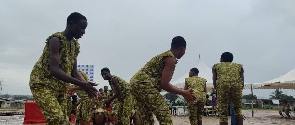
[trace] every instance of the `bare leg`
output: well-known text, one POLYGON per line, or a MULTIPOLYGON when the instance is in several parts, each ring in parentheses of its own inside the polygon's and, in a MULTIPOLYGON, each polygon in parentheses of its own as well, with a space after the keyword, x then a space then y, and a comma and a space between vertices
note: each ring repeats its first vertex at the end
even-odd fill
POLYGON ((136 112, 133 118, 133 121, 134 125, 140 125, 140 121, 139 117, 138 112, 136 112))
POLYGON ((199 120, 198 123, 198 125, 202 125, 202 120, 199 120))
POLYGON ((90 125, 92 123, 89 121, 79 120, 79 124, 82 125, 90 125))
POLYGON ((236 118, 236 125, 243 125, 243 116, 241 115, 237 115, 235 116, 236 118))

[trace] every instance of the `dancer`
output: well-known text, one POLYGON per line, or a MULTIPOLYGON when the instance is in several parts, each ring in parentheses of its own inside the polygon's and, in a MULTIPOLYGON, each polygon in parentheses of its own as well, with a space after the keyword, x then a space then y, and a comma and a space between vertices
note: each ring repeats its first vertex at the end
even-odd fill
POLYGON ((195 99, 191 90, 187 90, 179 89, 175 87, 169 83, 173 75, 174 70, 178 59, 179 59, 185 54, 186 46, 186 42, 184 38, 180 36, 177 36, 172 39, 171 49, 154 57, 148 62, 146 63, 144 67, 139 70, 132 78, 130 82, 132 89, 132 94, 134 95, 137 104, 139 108, 140 122, 141 125, 154 125, 154 120, 153 113, 156 116, 160 124, 161 125, 172 125, 172 116, 169 110, 167 103, 163 99, 162 95, 160 93, 162 89, 166 90, 168 92, 179 94, 184 96, 185 99, 189 101, 194 101, 195 99))
POLYGON ((198 76, 199 72, 200 71, 196 68, 192 68, 189 73, 189 78, 186 78, 185 80, 185 84, 184 88, 185 90, 192 89, 194 92, 194 94, 198 99, 197 103, 193 104, 188 104, 189 115, 190 123, 192 125, 202 125, 202 119, 203 111, 206 101, 206 84, 207 80, 203 78, 198 76))
POLYGON ((225 52, 221 54, 220 63, 214 64, 213 69, 212 67, 213 77, 213 84, 215 89, 217 89, 217 96, 218 100, 217 101, 220 124, 221 125, 228 125, 228 112, 229 108, 228 107, 230 102, 232 101, 234 113, 235 113, 236 124, 239 125, 243 125, 243 118, 241 110, 242 106, 242 91, 244 84, 244 72, 243 67, 242 65, 237 63, 233 63, 233 54, 229 52, 225 52))
POLYGON ((99 92, 103 97, 103 92, 104 92, 102 87, 101 89, 100 87, 99 92))
MULTIPOLYGON (((80 125, 90 125, 91 116, 93 115, 93 112, 91 112, 94 102, 94 100, 88 97, 87 93, 83 90, 80 89, 80 87, 74 87, 69 90, 71 91, 76 91, 77 95, 81 98, 81 102, 79 106, 78 107, 76 118, 76 120, 78 120, 80 125)), ((80 71, 79 72, 83 77, 86 81, 89 81, 89 79, 88 77, 84 72, 80 71)))
POLYGON ((68 125, 69 122, 66 110, 67 110, 66 103, 66 94, 68 87, 69 83, 74 84, 83 88, 91 98, 97 97, 97 90, 93 86, 98 85, 91 82, 86 82, 80 74, 77 69, 77 57, 80 50, 79 44, 77 40, 82 37, 85 32, 87 25, 87 21, 86 17, 79 13, 75 12, 69 15, 67 19, 67 25, 64 31, 55 33, 50 36, 46 39, 46 44, 44 48, 43 53, 39 59, 34 66, 30 75, 30 81, 29 83, 31 91, 36 102, 40 108, 46 120, 48 125, 68 125))
POLYGON ((111 75, 110 71, 108 68, 104 68, 102 69, 101 70, 101 74, 104 80, 108 80, 109 84, 114 92, 114 95, 110 97, 105 102, 106 106, 109 107, 111 103, 111 102, 117 98, 118 100, 118 111, 117 116, 118 124, 121 125, 130 125, 130 120, 132 116, 133 116, 132 111, 134 107, 133 99, 134 99, 132 95, 131 94, 131 89, 130 84, 126 82, 126 81, 119 77, 114 75, 111 75))
POLYGON ((103 99, 105 100, 109 98, 111 93, 110 92, 108 89, 108 86, 104 86, 103 93, 103 99))

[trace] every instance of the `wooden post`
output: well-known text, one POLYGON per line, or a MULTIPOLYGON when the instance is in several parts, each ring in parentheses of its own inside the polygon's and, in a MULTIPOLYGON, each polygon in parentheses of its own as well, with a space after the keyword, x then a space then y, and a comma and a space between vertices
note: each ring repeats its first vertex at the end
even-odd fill
POLYGON ((251 83, 251 91, 252 99, 251 100, 252 104, 251 102, 252 114, 252 118, 254 116, 253 103, 253 95, 254 97, 253 92, 253 87, 251 83))

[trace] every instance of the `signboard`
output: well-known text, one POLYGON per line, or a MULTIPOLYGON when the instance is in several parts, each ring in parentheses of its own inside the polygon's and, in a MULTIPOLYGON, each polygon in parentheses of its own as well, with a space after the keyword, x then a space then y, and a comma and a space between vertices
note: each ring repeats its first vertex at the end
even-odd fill
POLYGON ((280 103, 278 99, 272 99, 273 104, 275 104, 279 105, 280 103))
POLYGON ((91 83, 92 82, 94 81, 94 65, 78 65, 77 68, 78 70, 84 72, 88 77, 91 83))

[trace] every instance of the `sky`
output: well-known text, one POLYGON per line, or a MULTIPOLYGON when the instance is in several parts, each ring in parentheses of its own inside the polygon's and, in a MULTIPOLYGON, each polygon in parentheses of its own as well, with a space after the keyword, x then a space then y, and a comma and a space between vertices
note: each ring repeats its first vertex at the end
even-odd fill
POLYGON ((2 0, 0 3, 0 36, 1 40, 0 53, 0 76, 4 81, 2 84, 2 94, 31 94, 28 84, 29 82, 29 76, 33 66, 40 56, 45 45, 45 41, 48 36, 54 33, 65 29, 67 16, 73 12, 79 12, 87 17, 89 23, 84 36, 79 41, 81 45, 81 52, 78 58, 78 64, 86 64, 95 65, 94 80, 99 84, 99 88, 108 84, 100 75, 100 69, 104 67, 110 68, 112 74, 118 75, 127 81, 148 61, 154 56, 169 49, 172 37, 180 35, 184 37, 187 42, 187 50, 185 55, 178 62, 172 81, 180 77, 196 64, 199 53, 204 62, 208 67, 212 67, 214 63, 218 62, 222 53, 226 51, 231 51, 234 55, 234 62, 243 64, 245 72, 245 81, 248 83, 255 83, 264 82, 280 76, 294 68, 295 58, 292 58, 293 49, 295 45, 294 39, 295 21, 295 0, 289 0, 280 1, 272 0, 225 0, 221 1, 217 0, 145 0, 125 0, 101 1, 89 0, 85 3, 78 0, 49 0, 32 0, 20 1, 2 0))

